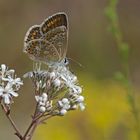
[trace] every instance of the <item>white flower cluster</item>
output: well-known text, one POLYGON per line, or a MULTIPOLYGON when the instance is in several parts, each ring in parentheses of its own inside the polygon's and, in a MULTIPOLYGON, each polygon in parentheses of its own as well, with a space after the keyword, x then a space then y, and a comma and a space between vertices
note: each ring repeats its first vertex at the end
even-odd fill
POLYGON ((65 93, 65 98, 63 98, 59 101, 58 102, 59 107, 60 111, 60 115, 64 115, 66 114, 68 110, 77 109, 79 106, 82 111, 85 109, 85 106, 83 102, 84 102, 84 97, 80 95, 82 92, 82 88, 78 85, 78 81, 76 76, 70 72, 68 68, 64 66, 59 66, 56 70, 55 68, 56 78, 57 80, 62 81, 63 85, 64 86, 68 89, 66 95, 65 93))
POLYGON ((73 73, 71 73, 69 69, 64 65, 60 65, 56 67, 51 67, 46 71, 40 71, 42 70, 30 72, 26 74, 25 73, 25 77, 29 77, 31 78, 34 85, 35 91, 35 98, 38 104, 38 108, 40 112, 57 112, 58 115, 64 115, 68 112, 66 111, 77 109, 78 107, 82 110, 86 109, 85 108, 84 102, 84 98, 81 94, 82 92, 82 88, 79 86, 77 78, 73 73))
POLYGON ((35 96, 35 98, 38 103, 38 107, 39 111, 43 113, 43 112, 50 111, 52 107, 52 105, 50 101, 48 101, 48 95, 45 93, 44 93, 40 96, 35 96))
POLYGON ((17 78, 15 74, 15 70, 11 69, 12 70, 8 70, 8 67, 4 64, 2 64, 0 68, 0 96, 1 102, 2 100, 4 104, 9 105, 11 104, 13 100, 12 99, 13 97, 17 97, 18 95, 17 91, 19 90, 21 85, 23 85, 23 83, 20 78, 17 78))

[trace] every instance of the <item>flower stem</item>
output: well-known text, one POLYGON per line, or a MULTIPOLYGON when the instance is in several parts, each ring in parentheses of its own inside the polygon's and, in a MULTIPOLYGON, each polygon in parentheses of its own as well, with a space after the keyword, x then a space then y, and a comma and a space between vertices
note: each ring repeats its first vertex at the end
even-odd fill
POLYGON ((15 135, 19 137, 20 140, 22 140, 22 136, 20 132, 15 123, 11 117, 9 113, 6 112, 8 112, 5 106, 5 104, 4 106, 1 102, 2 111, 3 110, 7 118, 10 122, 15 131, 15 135))
MULTIPOLYGON (((33 135, 33 131, 31 136, 30 132, 31 130, 34 126, 35 125, 37 125, 37 121, 36 117, 38 113, 37 108, 38 104, 37 102, 35 109, 33 116, 32 115, 32 120, 24 135, 23 138, 23 140, 27 140, 25 139, 30 140, 31 140, 31 139, 33 135), (27 136, 28 138, 29 139, 26 138, 27 136)), ((34 129, 35 129, 35 128, 34 127, 34 129)))
POLYGON ((122 72, 119 73, 119 77, 118 78, 123 84, 126 89, 127 94, 127 98, 129 106, 131 107, 131 111, 134 117, 135 121, 135 126, 137 134, 138 140, 140 140, 140 129, 139 120, 139 116, 136 105, 135 101, 134 96, 133 86, 130 77, 129 59, 129 53, 130 49, 128 44, 123 41, 123 37, 119 24, 118 16, 117 12, 117 8, 119 0, 109 0, 109 4, 107 8, 106 9, 106 14, 109 20, 110 26, 110 28, 109 28, 113 34, 114 37, 118 48, 118 50, 120 54, 122 68, 122 72))
POLYGON ((33 126, 34 126, 35 122, 36 121, 32 121, 29 126, 24 135, 23 140, 26 140, 27 139, 27 140, 32 138, 31 137, 29 134, 30 131, 33 126), (27 138, 28 137, 28 139, 27 138))
POLYGON ((137 136, 138 140, 140 140, 140 127, 139 120, 139 116, 135 101, 134 97, 134 93, 131 82, 129 81, 128 85, 126 91, 127 89, 127 96, 128 102, 131 107, 131 111, 135 120, 135 129, 137 133, 137 136))

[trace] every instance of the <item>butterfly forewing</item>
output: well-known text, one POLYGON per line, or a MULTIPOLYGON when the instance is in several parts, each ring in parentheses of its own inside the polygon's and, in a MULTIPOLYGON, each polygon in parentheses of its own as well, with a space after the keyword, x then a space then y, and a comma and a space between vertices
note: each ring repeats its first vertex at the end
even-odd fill
POLYGON ((30 58, 36 61, 41 61, 45 63, 50 64, 60 62, 65 58, 67 49, 68 28, 67 18, 66 14, 62 13, 59 13, 52 16, 47 19, 40 25, 36 25, 30 28, 25 37, 25 39, 24 52, 28 54, 30 58))
POLYGON ((45 34, 49 31, 57 27, 64 26, 67 28, 67 18, 66 14, 62 13, 57 13, 59 14, 56 14, 52 16, 47 19, 42 23, 41 30, 43 33, 44 34, 45 34))

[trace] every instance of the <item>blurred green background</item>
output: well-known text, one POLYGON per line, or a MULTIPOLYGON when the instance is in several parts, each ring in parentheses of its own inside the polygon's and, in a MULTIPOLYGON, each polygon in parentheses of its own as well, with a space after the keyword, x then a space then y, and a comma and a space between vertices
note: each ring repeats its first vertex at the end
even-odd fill
MULTIPOLYGON (((84 88, 83 94, 85 95, 86 109, 83 113, 79 111, 70 112, 65 116, 50 119, 46 125, 41 125, 37 130, 34 136, 33 140, 113 140, 136 140, 136 134, 134 130, 134 120, 127 103, 125 90, 119 83, 113 80, 114 73, 121 70, 120 59, 114 38, 110 32, 107 29, 109 25, 107 18, 105 15, 105 9, 108 4, 109 0, 31 0, 0 0, 0 63, 5 63, 11 68, 16 69, 18 76, 21 76, 28 71, 32 70, 32 61, 22 52, 24 36, 29 27, 35 24, 39 24, 47 17, 57 12, 63 11, 67 13, 69 20, 69 46, 67 56, 81 63, 83 67, 78 66, 75 62, 70 62, 70 67, 77 75, 81 84, 84 88)), ((139 61, 140 57, 140 46, 139 48, 140 40, 140 1, 136 0, 120 0, 117 9, 119 17, 120 25, 125 40, 130 46, 130 65, 131 77, 135 90, 135 95, 137 100, 137 104, 139 107, 140 91, 139 87, 140 81, 140 65, 139 61)), ((33 111, 34 101, 32 85, 29 79, 24 79, 24 86, 20 91, 20 96, 16 99, 12 107, 12 115, 20 129, 24 132, 30 120, 30 116, 33 111)), ((2 112, 0 110, 0 140, 13 140, 17 139, 13 134, 12 128, 2 112)))

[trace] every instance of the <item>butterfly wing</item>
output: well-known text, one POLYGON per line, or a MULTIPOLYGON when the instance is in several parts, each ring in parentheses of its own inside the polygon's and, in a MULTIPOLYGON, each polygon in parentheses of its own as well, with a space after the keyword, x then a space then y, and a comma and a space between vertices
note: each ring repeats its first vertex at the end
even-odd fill
POLYGON ((57 61, 59 61, 63 60, 66 56, 67 49, 68 37, 68 22, 67 15, 64 13, 58 13, 50 17, 43 22, 41 26, 41 30, 43 34, 43 39, 47 41, 54 46, 55 53, 53 53, 58 55, 49 54, 53 57, 51 58, 54 59, 57 55, 57 61))
MULTIPOLYGON (((42 36, 40 29, 40 25, 35 25, 31 27, 30 27, 25 36, 24 41, 24 45, 23 52, 27 53, 28 55, 29 46, 29 42, 37 39, 40 39, 42 36)), ((32 47, 31 50, 33 49, 32 47)))
POLYGON ((49 31, 57 27, 66 26, 64 27, 68 28, 68 22, 67 15, 65 13, 61 12, 56 14, 55 14, 44 20, 44 21, 41 26, 41 30, 43 34, 45 34, 49 31))
POLYGON ((24 44, 24 52, 28 54, 30 58, 36 61, 42 61, 48 64, 57 62, 62 60, 66 56, 67 44, 68 33, 67 24, 67 18, 66 14, 62 13, 58 13, 54 15, 45 20, 41 25, 35 25, 29 29, 29 30, 26 34, 24 44))
POLYGON ((26 52, 28 52, 29 57, 33 60, 37 61, 41 61, 46 63, 51 64, 54 62, 55 62, 59 59, 59 55, 56 50, 53 44, 49 43, 50 42, 43 40, 45 39, 34 39, 36 40, 31 40, 26 46, 26 52))
POLYGON ((29 42, 32 40, 39 39, 42 37, 42 34, 40 30, 40 25, 35 25, 30 28, 29 29, 25 36, 24 43, 26 44, 24 46, 29 42))
POLYGON ((57 61, 60 61, 64 59, 66 55, 67 45, 67 31, 65 27, 63 26, 59 27, 57 27, 54 29, 48 32, 44 35, 44 40, 45 40, 51 44, 54 48, 54 52, 52 55, 50 52, 50 54, 52 57, 53 60, 56 56, 58 57, 57 61), (53 54, 57 54, 58 55, 53 55, 53 54))

